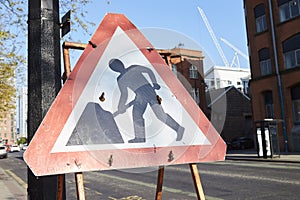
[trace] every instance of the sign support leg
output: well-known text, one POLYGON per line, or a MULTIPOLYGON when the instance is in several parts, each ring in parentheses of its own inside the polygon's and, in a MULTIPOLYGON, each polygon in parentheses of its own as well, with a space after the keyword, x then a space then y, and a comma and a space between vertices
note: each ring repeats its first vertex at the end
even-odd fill
POLYGON ((158 200, 161 200, 162 198, 162 190, 163 182, 164 170, 164 166, 160 166, 158 172, 157 184, 156 193, 156 198, 154 199, 158 200))
POLYGON ((201 182, 199 174, 197 167, 198 166, 194 163, 190 163, 190 168, 194 183, 195 188, 197 195, 198 200, 205 200, 205 197, 201 182))
POLYGON ((63 194, 64 186, 65 174, 61 174, 59 175, 58 176, 58 183, 57 196, 57 200, 63 200, 63 194))
POLYGON ((76 173, 75 174, 76 187, 77 193, 77 199, 80 200, 85 200, 85 194, 84 187, 83 176, 82 172, 78 172, 76 173))

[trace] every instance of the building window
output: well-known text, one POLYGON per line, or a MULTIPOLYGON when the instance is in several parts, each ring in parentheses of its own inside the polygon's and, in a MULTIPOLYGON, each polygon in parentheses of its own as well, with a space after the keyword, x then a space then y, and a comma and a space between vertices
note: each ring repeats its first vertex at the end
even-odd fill
POLYGON ((192 88, 191 93, 191 95, 197 104, 201 103, 200 102, 199 93, 199 88, 192 88))
POLYGON ((172 64, 172 71, 176 77, 178 77, 177 74, 178 74, 177 70, 177 66, 174 64, 172 64))
POLYGON ((294 67, 300 66, 300 49, 296 49, 298 50, 291 51, 284 53, 285 65, 287 69, 292 68, 296 68, 294 67))
POLYGON ((300 14, 300 0, 278 0, 279 12, 280 22, 283 22, 295 17, 299 16, 300 14))
POLYGON ((254 8, 254 11, 256 23, 256 32, 259 33, 267 30, 267 27, 266 18, 264 4, 260 4, 254 8))
POLYGON ((262 76, 267 75, 272 73, 271 63, 270 54, 269 48, 264 48, 260 50, 259 49, 258 55, 259 53, 259 61, 261 74, 262 76))
POLYGON ((245 94, 249 94, 249 89, 248 84, 249 86, 249 81, 248 80, 244 80, 243 83, 243 91, 245 94))
POLYGON ((266 75, 271 74, 271 60, 269 59, 265 60, 260 61, 261 76, 262 75, 266 75))
POLYGON ((220 78, 216 78, 216 89, 219 89, 221 86, 221 82, 220 78))
POLYGON ((296 99, 298 100, 293 100, 292 103, 293 107, 294 121, 295 124, 300 124, 300 99, 296 99))
POLYGON ((296 124, 300 124, 300 85, 297 86, 291 89, 292 104, 292 108, 294 120, 295 125, 296 124))
POLYGON ((285 68, 288 69, 298 67, 300 66, 300 34, 298 34, 283 42, 283 48, 284 58, 285 68))
POLYGON ((191 65, 189 69, 190 77, 192 79, 197 79, 198 77, 198 71, 196 66, 195 65, 191 65))
POLYGON ((272 118, 270 119, 274 118, 274 111, 273 100, 272 93, 271 91, 267 91, 263 93, 264 98, 265 112, 265 118, 272 118))

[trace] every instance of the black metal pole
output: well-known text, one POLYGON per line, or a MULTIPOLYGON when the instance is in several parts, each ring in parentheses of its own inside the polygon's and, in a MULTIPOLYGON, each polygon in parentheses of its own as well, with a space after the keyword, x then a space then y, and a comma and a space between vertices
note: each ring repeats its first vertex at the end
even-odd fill
MULTIPOLYGON (((28 138, 30 142, 34 135, 34 134, 55 98, 61 87, 60 47, 60 38, 59 15, 59 0, 29 0, 28 3, 28 82, 28 138)), ((58 176, 53 176, 35 177, 28 167, 28 200, 52 200, 56 199, 58 176)))

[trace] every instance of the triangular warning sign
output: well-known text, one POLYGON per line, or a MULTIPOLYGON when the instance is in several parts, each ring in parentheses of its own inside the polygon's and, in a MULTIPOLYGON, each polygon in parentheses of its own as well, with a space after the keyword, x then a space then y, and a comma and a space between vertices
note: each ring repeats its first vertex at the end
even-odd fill
POLYGON ((143 167, 209 161, 224 160, 226 145, 198 106, 151 45, 141 33, 123 14, 107 14, 101 23, 91 40, 97 47, 87 46, 67 81, 56 98, 25 152, 24 157, 26 162, 36 176, 96 170, 143 167))

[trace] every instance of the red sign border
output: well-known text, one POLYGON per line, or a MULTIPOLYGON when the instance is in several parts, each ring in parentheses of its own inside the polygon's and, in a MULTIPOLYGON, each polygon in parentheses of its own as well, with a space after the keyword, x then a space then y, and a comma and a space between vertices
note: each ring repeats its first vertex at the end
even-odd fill
POLYGON ((122 14, 107 13, 90 41, 99 46, 95 49, 90 45, 87 46, 71 74, 56 98, 38 129, 24 154, 24 159, 35 175, 38 176, 98 170, 155 166, 186 163, 225 160, 226 145, 218 133, 214 128, 190 95, 168 68, 166 64, 161 57, 156 51, 148 51, 147 47, 154 48, 137 28, 122 14), (152 65, 164 81, 208 139, 212 145, 196 145, 156 148, 130 149, 99 150, 91 152, 87 151, 51 153, 53 147, 71 113, 73 108, 80 96, 73 94, 76 77, 80 71, 81 85, 76 84, 76 94, 81 94, 104 51, 110 39, 114 33, 117 27, 121 28, 135 44, 149 61, 159 65, 152 65), (97 54, 94 53, 93 60, 84 59, 89 55, 93 53, 97 49, 97 54), (101 162, 97 159, 92 159, 94 154, 101 155, 101 162), (79 70, 83 67, 85 70, 79 70))

